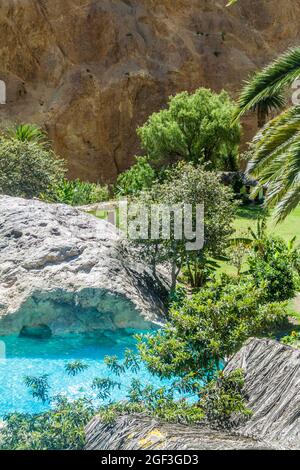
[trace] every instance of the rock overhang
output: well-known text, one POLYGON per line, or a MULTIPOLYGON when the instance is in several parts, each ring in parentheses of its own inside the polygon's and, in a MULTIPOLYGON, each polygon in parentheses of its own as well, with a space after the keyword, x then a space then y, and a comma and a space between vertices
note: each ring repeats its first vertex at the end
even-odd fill
POLYGON ((36 323, 51 323, 53 330, 59 332, 63 330, 79 331, 98 328, 113 329, 122 328, 145 329, 162 323, 164 318, 164 306, 163 302, 164 288, 148 267, 135 260, 129 245, 121 239, 116 229, 109 223, 65 205, 57 204, 49 204, 36 200, 30 200, 0 196, 0 335, 14 333, 25 324, 36 323))

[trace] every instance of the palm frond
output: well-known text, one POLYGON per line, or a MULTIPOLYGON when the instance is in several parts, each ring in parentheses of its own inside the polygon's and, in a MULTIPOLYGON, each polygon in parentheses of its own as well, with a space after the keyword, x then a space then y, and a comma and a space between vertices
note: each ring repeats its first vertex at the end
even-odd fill
POLYGON ((283 91, 287 86, 292 84, 300 75, 300 47, 290 49, 261 71, 254 74, 254 76, 247 81, 244 88, 241 93, 238 103, 238 107, 236 115, 236 120, 247 111, 255 109, 259 106, 263 106, 267 109, 279 109, 283 107, 285 102, 283 91))

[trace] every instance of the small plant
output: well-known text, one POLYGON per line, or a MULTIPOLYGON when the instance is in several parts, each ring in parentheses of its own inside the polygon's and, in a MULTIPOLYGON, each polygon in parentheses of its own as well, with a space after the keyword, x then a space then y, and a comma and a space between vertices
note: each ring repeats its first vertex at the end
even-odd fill
POLYGON ((283 344, 295 347, 300 347, 300 332, 298 331, 292 331, 290 335, 285 336, 282 338, 281 339, 281 343, 283 343, 283 344))
POLYGON ((49 146, 48 138, 46 132, 36 125, 34 124, 20 124, 16 126, 8 129, 4 133, 7 137, 18 140, 22 142, 34 142, 42 145, 46 147, 49 146))
POLYGON ((70 362, 69 363, 65 365, 65 370, 68 375, 73 377, 84 371, 88 369, 89 366, 85 363, 81 361, 77 360, 76 361, 70 362))
POLYGON ((248 257, 249 273, 253 279, 253 282, 258 286, 265 284, 266 288, 266 294, 269 301, 284 301, 293 298, 296 294, 298 288, 299 278, 299 263, 300 257, 299 252, 294 246, 294 240, 287 244, 281 239, 277 237, 267 236, 263 236, 262 238, 255 240, 252 246, 252 254, 248 257))

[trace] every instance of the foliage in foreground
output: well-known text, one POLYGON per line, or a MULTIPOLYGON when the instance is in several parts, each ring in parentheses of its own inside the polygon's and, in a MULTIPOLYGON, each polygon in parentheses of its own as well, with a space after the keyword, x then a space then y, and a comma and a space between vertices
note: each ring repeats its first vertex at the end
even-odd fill
POLYGON ((89 400, 85 399, 81 399, 74 402, 68 402, 66 398, 58 397, 54 409, 39 415, 17 414, 13 414, 5 418, 5 425, 0 435, 0 450, 76 450, 83 449, 85 442, 85 437, 84 428, 91 419, 95 411, 89 400))
POLYGON ((58 397, 54 400, 53 409, 39 415, 19 414, 15 413, 5 417, 5 425, 0 435, 0 450, 79 450, 84 448, 85 442, 85 435, 84 428, 96 413, 100 416, 102 421, 107 424, 113 424, 121 414, 146 414, 162 421, 174 423, 196 424, 206 420, 213 426, 229 429, 238 420, 247 418, 251 413, 246 404, 246 398, 243 391, 244 380, 242 371, 235 371, 226 376, 220 373, 216 379, 203 388, 200 401, 194 402, 189 402, 185 399, 175 400, 172 392, 164 388, 156 389, 150 385, 143 388, 138 380, 133 380, 127 401, 117 402, 101 406, 97 411, 86 397, 70 403, 66 398, 58 397))
POLYGON ((224 275, 221 280, 210 283, 204 288, 187 299, 184 304, 178 307, 174 305, 171 309, 169 322, 164 328, 153 334, 142 336, 140 344, 138 345, 142 360, 146 363, 151 372, 163 378, 179 377, 181 381, 181 388, 189 391, 199 390, 204 381, 209 382, 220 368, 222 362, 232 356, 243 344, 249 337, 265 335, 271 330, 282 326, 287 316, 285 303, 267 303, 264 287, 256 288, 252 282, 230 280, 224 275))

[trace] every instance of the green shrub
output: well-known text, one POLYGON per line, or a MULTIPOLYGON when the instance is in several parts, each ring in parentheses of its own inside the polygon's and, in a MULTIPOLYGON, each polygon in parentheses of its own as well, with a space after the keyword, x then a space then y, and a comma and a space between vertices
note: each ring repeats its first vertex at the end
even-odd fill
POLYGON ((181 300, 179 305, 174 304, 170 311, 168 324, 156 333, 140 336, 138 345, 141 357, 151 372, 163 378, 179 377, 184 380, 183 385, 185 389, 199 388, 203 381, 209 381, 214 378, 216 373, 223 366, 223 361, 232 356, 243 344, 250 337, 263 335, 282 325, 286 317, 286 305, 282 303, 266 303, 264 288, 258 289, 252 283, 230 279, 225 275, 221 279, 208 284, 198 292, 187 298, 183 305, 181 300))
POLYGON ((146 157, 136 157, 136 163, 130 169, 119 175, 116 185, 116 194, 119 196, 129 196, 138 194, 140 191, 145 190, 151 187, 156 177, 156 173, 149 163, 149 159, 146 157))
POLYGON ((12 196, 30 198, 37 197, 42 193, 49 194, 50 189, 63 177, 65 170, 64 161, 57 158, 53 151, 44 147, 33 141, 23 141, 15 139, 1 138, 0 141, 0 193, 12 196))
POLYGON ((66 398, 59 397, 56 401, 54 409, 39 415, 17 414, 11 414, 5 418, 5 427, 1 430, 0 441, 0 450, 76 450, 83 449, 85 442, 85 435, 84 428, 92 418, 94 410, 88 399, 81 399, 74 402, 68 402, 66 398))
POLYGON ((107 186, 102 186, 98 184, 86 182, 83 182, 78 179, 74 180, 62 179, 55 184, 52 188, 50 199, 51 201, 56 202, 67 204, 74 206, 78 206, 91 204, 99 202, 108 201, 110 197, 109 190, 107 186))
POLYGON ((254 243, 254 251, 248 258, 249 272, 256 286, 265 284, 266 288, 266 294, 269 301, 282 301, 291 299, 295 296, 298 288, 299 278, 296 271, 299 265, 299 252, 291 246, 287 245, 284 241, 279 238, 266 236, 254 243))
POLYGON ((202 392, 200 403, 206 418, 212 426, 219 428, 217 429, 223 428, 227 429, 232 427, 238 423, 241 419, 246 419, 250 417, 252 413, 246 404, 247 397, 245 395, 243 391, 244 383, 244 374, 242 370, 239 369, 225 375, 223 372, 219 372, 218 377, 204 388, 202 392))

